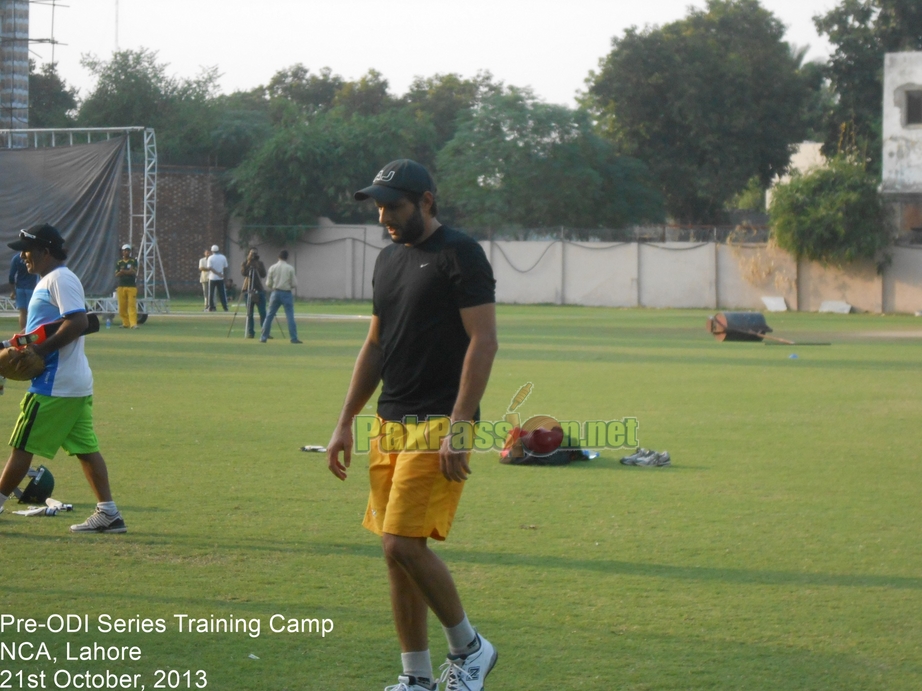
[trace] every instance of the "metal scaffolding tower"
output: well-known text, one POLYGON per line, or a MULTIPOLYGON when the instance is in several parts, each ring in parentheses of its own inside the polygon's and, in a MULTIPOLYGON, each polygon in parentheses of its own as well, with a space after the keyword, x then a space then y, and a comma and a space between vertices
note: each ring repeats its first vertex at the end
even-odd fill
POLYGON ((29 90, 29 0, 0 0, 0 120, 3 126, 12 129, 28 128, 29 90))
MULTIPOLYGON (((26 148, 58 147, 92 143, 117 136, 126 136, 126 165, 129 214, 129 242, 134 248, 134 228, 136 220, 140 222, 142 233, 138 248, 139 280, 138 312, 146 314, 169 312, 169 292, 157 241, 156 230, 157 186, 157 155, 155 129, 138 126, 114 128, 17 129, 0 129, 0 148, 23 148, 22 137, 27 138, 26 148), (142 197, 140 204, 136 203, 134 191, 134 175, 132 153, 132 134, 142 136, 143 164, 142 197)), ((117 300, 112 297, 87 298, 88 309, 98 312, 118 313, 117 300)), ((8 307, 0 298, 0 308, 8 307)))

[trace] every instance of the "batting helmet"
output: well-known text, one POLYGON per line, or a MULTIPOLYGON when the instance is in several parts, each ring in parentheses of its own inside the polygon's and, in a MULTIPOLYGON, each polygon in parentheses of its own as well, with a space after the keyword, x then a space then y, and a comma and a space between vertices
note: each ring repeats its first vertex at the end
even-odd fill
POLYGON ((54 489, 54 479, 52 474, 45 466, 40 465, 38 469, 29 469, 28 475, 31 479, 19 499, 20 503, 31 503, 44 504, 45 500, 50 497, 54 489))

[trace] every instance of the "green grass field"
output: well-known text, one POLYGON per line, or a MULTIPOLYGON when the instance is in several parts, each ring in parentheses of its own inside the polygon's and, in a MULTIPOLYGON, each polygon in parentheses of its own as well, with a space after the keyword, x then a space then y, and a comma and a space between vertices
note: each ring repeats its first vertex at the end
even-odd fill
MULTIPOLYGON (((499 306, 501 348, 482 408, 484 419, 500 419, 520 385, 533 381, 535 390, 519 412, 565 420, 639 418, 641 445, 671 452, 672 468, 624 468, 615 449, 588 463, 558 468, 509 467, 498 463, 496 453, 477 454, 450 540, 437 547, 453 570, 471 619, 499 648, 500 660, 487 685, 490 690, 914 690, 922 688, 922 579, 919 426, 922 421, 922 320, 903 316, 785 314, 766 316, 779 337, 832 341, 831 347, 717 343, 704 330, 705 310, 625 310, 544 306, 499 306)), ((129 533, 121 536, 71 535, 66 528, 91 512, 91 496, 77 463, 62 452, 51 462, 58 499, 76 504, 75 515, 30 519, 5 513, 0 519, 0 614, 46 622, 51 614, 89 615, 91 633, 1 631, 1 669, 46 676, 45 688, 55 688, 54 670, 141 674, 139 683, 154 689, 157 670, 205 670, 210 690, 379 690, 396 681, 399 662, 378 538, 360 528, 367 491, 364 456, 358 457, 345 484, 332 477, 320 455, 301 453, 299 446, 327 442, 368 323, 362 320, 304 319, 298 322, 304 346, 243 340, 241 320, 228 339, 229 315, 201 315, 193 300, 172 305, 189 313, 154 317, 136 333, 114 328, 86 338, 96 382, 95 423, 129 533), (176 615, 261 620, 261 633, 178 633, 176 615), (66 661, 66 643, 75 654, 83 645, 138 645, 140 661, 66 661), (164 619, 164 633, 99 633, 96 618, 164 619), (268 621, 276 613, 292 619, 333 619, 333 633, 272 633, 268 621), (10 660, 8 646, 24 641, 46 644, 51 660, 10 660)), ((0 428, 11 429, 25 384, 9 381, 0 406, 0 428)), ((298 314, 368 314, 369 304, 298 303, 298 314)), ((435 619, 429 619, 434 664, 441 663, 446 647, 435 619)), ((161 688, 187 688, 186 679, 166 678, 161 688)), ((4 688, 28 688, 26 676, 9 680, 4 688)), ((4 319, 0 331, 13 332, 13 319, 4 319)))

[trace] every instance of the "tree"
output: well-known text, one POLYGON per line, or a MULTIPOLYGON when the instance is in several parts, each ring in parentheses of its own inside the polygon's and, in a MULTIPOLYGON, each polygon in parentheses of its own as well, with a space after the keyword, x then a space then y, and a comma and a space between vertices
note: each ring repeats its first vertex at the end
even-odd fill
POLYGON ((323 67, 317 75, 313 74, 300 62, 291 67, 281 70, 274 75, 266 88, 266 93, 272 105, 272 119, 276 124, 294 121, 328 109, 332 106, 337 93, 345 85, 345 81, 339 75, 334 75, 329 67, 323 67))
POLYGON ((166 163, 208 165, 211 161, 211 134, 216 124, 214 105, 217 92, 218 73, 216 68, 206 68, 194 79, 178 79, 166 75, 166 64, 157 62, 157 52, 142 48, 138 50, 116 51, 108 61, 85 55, 82 62, 97 79, 94 89, 81 105, 77 122, 84 127, 118 127, 139 125, 155 128, 158 132, 158 151, 166 163))
POLYGON ((219 74, 216 67, 204 68, 196 78, 175 80, 175 87, 170 96, 161 126, 164 134, 162 148, 165 162, 181 165, 216 165, 213 147, 213 134, 218 126, 217 98, 219 74))
POLYGON ((794 174, 789 182, 775 187, 770 212, 772 231, 778 245, 798 258, 840 265, 862 259, 878 259, 891 240, 886 220, 885 210, 877 190, 879 180, 866 169, 865 162, 848 155, 839 155, 830 160, 828 165, 803 174, 794 174))
POLYGON ((109 61, 102 60, 92 55, 84 56, 80 62, 96 77, 97 82, 93 90, 81 105, 79 117, 81 124, 87 126, 123 126, 149 124, 151 119, 161 119, 170 106, 170 102, 176 89, 175 81, 166 74, 166 65, 158 62, 156 52, 143 48, 137 51, 129 50, 115 52, 109 61))
POLYGON ((539 102, 528 90, 509 88, 489 95, 462 121, 454 137, 437 155, 438 180, 444 203, 457 211, 459 222, 480 228, 568 226, 585 229, 618 227, 647 220, 660 220, 662 216, 661 198, 646 182, 644 168, 639 162, 617 156, 612 145, 594 133, 588 113, 539 102))
POLYGON ((338 108, 325 113, 318 113, 308 121, 277 129, 272 137, 247 157, 231 174, 231 190, 235 200, 234 208, 248 223, 240 238, 244 241, 254 234, 276 241, 293 241, 302 234, 300 229, 274 228, 270 226, 315 225, 319 216, 326 216, 341 222, 365 222, 373 213, 368 206, 356 203, 352 196, 355 190, 365 186, 385 162, 404 157, 417 158, 418 142, 432 139, 431 128, 420 126, 406 109, 398 109, 379 115, 346 115, 338 108))
POLYGON ((226 168, 233 168, 240 164, 250 152, 260 146, 271 137, 273 133, 269 102, 265 97, 265 90, 261 87, 249 91, 217 96, 214 103, 215 125, 210 134, 211 144, 211 155, 214 165, 226 168))
POLYGON ((419 161, 424 165, 434 169, 437 152, 454 137, 461 118, 477 105, 484 96, 497 90, 500 86, 493 83, 491 73, 483 72, 473 79, 465 79, 455 73, 439 74, 427 78, 417 77, 402 100, 419 120, 431 122, 435 135, 432 145, 432 150, 426 153, 419 161))
POLYGON ((337 107, 350 114, 357 114, 365 116, 379 115, 385 112, 397 104, 396 100, 388 91, 389 86, 387 80, 378 72, 372 69, 356 82, 346 82, 337 91, 333 100, 333 106, 337 107))
POLYGON ((77 93, 75 88, 68 87, 66 83, 57 73, 55 63, 44 63, 37 72, 35 61, 29 60, 29 127, 34 128, 63 128, 72 127, 77 106, 77 93))
POLYGON ((881 138, 883 62, 885 53, 909 50, 922 50, 922 4, 917 0, 843 0, 840 4, 826 14, 814 18, 818 32, 827 36, 834 49, 828 63, 827 73, 838 99, 826 124, 824 153, 829 156, 848 148, 862 150, 872 162, 872 169, 879 170, 881 151, 881 138))
POLYGON ((720 221, 726 200, 743 188, 754 175, 765 185, 788 166, 793 143, 801 141, 806 130, 802 111, 807 95, 806 83, 798 74, 798 63, 783 40, 784 26, 755 0, 709 0, 706 10, 691 9, 686 19, 641 31, 634 27, 612 40, 612 50, 600 63, 600 72, 590 74, 585 103, 596 114, 603 132, 625 152, 645 162, 665 197, 667 210, 678 221, 695 223, 720 221))
MULTIPOLYGON (((805 132, 804 137, 806 141, 824 141, 827 129, 827 124, 835 108, 837 100, 830 81, 827 76, 825 63, 814 61, 799 65, 799 74, 806 87, 807 95, 803 110, 803 115, 805 132)), ((801 55, 797 57, 799 64, 802 59, 801 55)))

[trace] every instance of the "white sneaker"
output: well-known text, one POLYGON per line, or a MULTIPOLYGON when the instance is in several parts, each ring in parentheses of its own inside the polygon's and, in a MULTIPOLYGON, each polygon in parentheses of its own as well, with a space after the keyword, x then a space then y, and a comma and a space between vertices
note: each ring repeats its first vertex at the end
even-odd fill
POLYGON ((444 691, 482 691, 485 679, 497 662, 498 655, 493 645, 479 633, 480 648, 476 651, 466 655, 456 656, 449 654, 445 663, 440 667, 441 675, 438 683, 446 683, 444 691))
POLYGON ((622 458, 620 462, 625 465, 653 467, 661 467, 671 465, 671 457, 667 451, 659 452, 642 448, 634 454, 622 458))
POLYGON ((639 466, 656 467, 663 467, 671 465, 671 458, 667 450, 662 452, 652 452, 650 455, 637 459, 633 465, 639 466))
POLYGON ((438 691, 438 683, 432 684, 427 684, 417 683, 421 681, 412 675, 400 675, 398 678, 398 684, 386 687, 384 691, 438 691))
POLYGON ((83 523, 70 526, 70 531, 75 532, 126 533, 127 529, 119 511, 113 515, 108 514, 97 508, 93 514, 83 523))
POLYGON ((638 460, 647 456, 652 452, 647 449, 643 448, 639 448, 636 452, 628 456, 626 456, 620 459, 620 463, 626 465, 635 465, 638 460))

